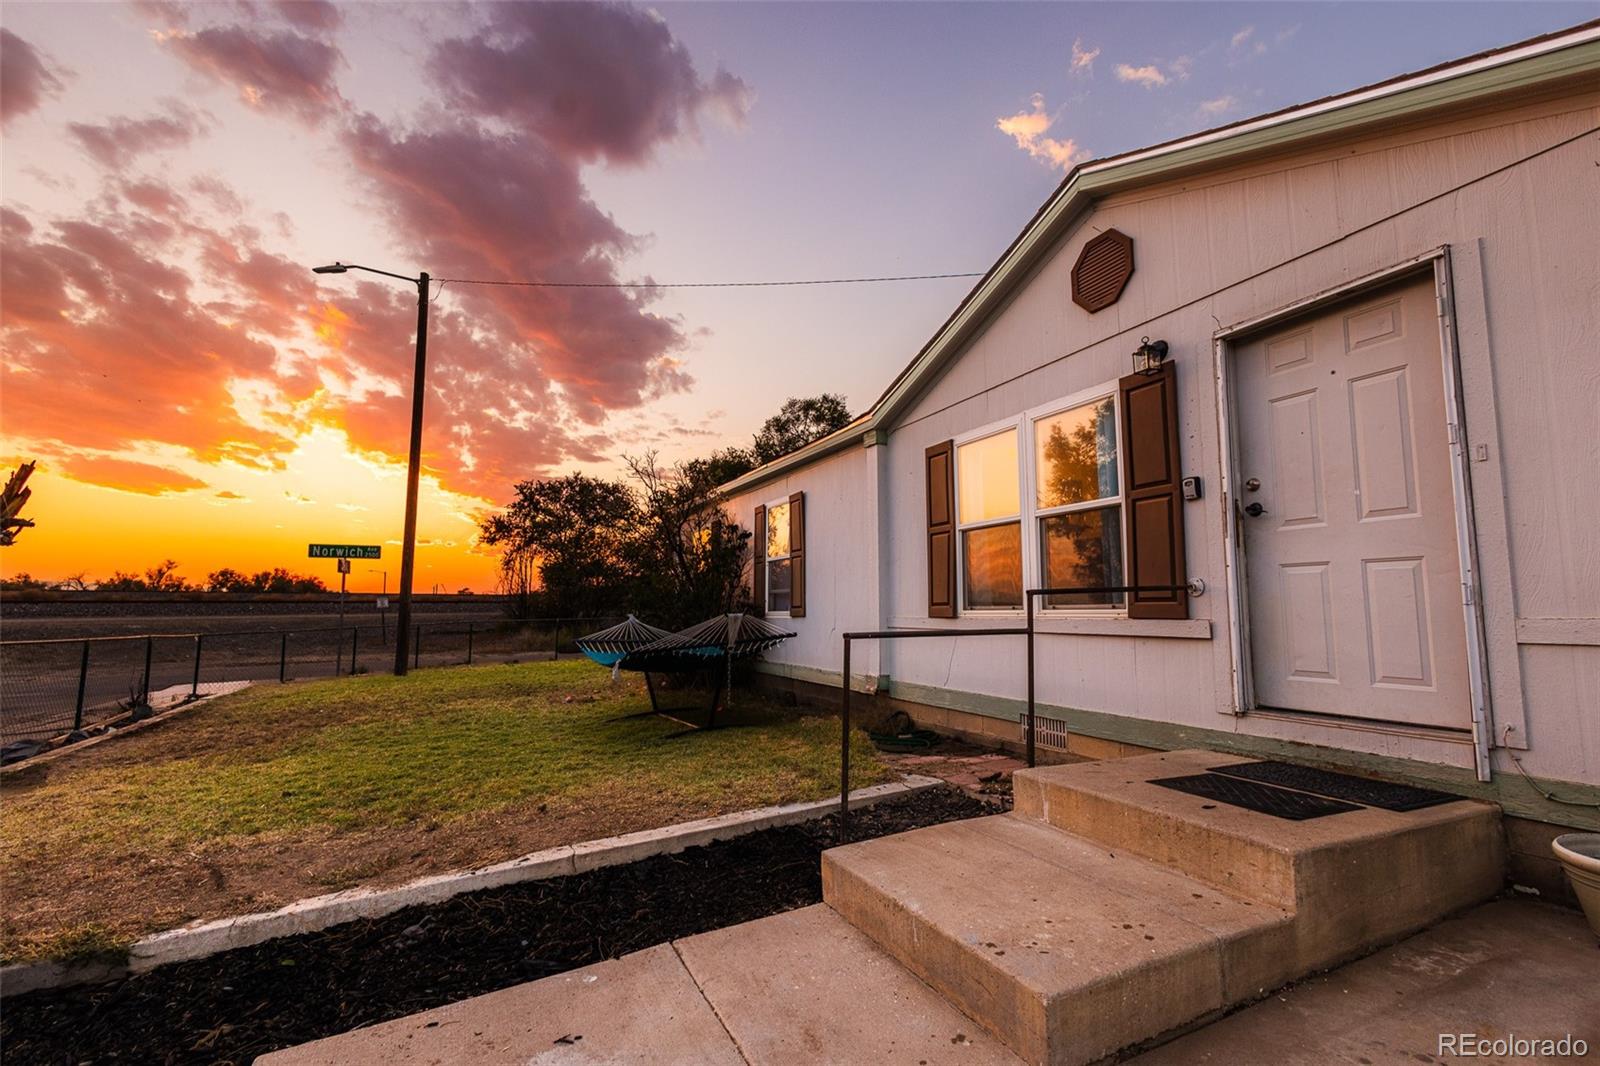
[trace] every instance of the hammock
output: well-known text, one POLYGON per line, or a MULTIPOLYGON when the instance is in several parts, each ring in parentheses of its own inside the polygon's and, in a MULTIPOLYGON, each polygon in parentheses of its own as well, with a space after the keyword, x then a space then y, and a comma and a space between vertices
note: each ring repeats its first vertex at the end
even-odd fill
POLYGON ((667 631, 641 622, 631 613, 624 622, 577 639, 574 644, 589 658, 600 665, 614 667, 629 653, 670 635, 667 631))
POLYGON ((731 661, 745 658, 769 649, 795 635, 759 618, 742 613, 717 616, 676 633, 664 634, 658 639, 637 647, 623 656, 617 664, 621 669, 645 672, 674 672, 706 668, 709 659, 726 658, 731 661))
POLYGON ((674 634, 639 622, 632 614, 624 623, 578 639, 575 643, 592 661, 612 668, 613 677, 619 669, 644 673, 652 709, 642 714, 662 714, 651 674, 686 672, 712 667, 720 659, 723 667, 710 698, 706 728, 716 728, 716 709, 725 684, 731 684, 731 662, 765 651, 795 635, 759 618, 744 614, 719 615, 674 634))

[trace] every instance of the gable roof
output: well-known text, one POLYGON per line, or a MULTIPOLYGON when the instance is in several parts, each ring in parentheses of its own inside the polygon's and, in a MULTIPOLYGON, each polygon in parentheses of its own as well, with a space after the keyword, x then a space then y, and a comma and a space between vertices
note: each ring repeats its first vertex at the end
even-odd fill
POLYGON ((723 486, 723 492, 740 492, 852 445, 880 441, 890 425, 978 332, 1093 203, 1109 194, 1156 183, 1197 168, 1216 166, 1261 153, 1288 150, 1312 141, 1405 120, 1444 108, 1465 106, 1506 93, 1600 71, 1600 20, 1593 21, 1337 94, 1146 147, 1076 165, 1000 257, 866 413, 847 426, 800 449, 749 472, 723 486))

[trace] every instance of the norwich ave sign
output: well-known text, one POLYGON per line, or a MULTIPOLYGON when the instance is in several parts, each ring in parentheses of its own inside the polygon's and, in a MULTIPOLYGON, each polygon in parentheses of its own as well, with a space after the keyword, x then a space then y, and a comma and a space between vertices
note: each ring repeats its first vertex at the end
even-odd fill
POLYGON ((308 544, 308 558, 341 559, 381 559, 381 546, 368 545, 308 544))

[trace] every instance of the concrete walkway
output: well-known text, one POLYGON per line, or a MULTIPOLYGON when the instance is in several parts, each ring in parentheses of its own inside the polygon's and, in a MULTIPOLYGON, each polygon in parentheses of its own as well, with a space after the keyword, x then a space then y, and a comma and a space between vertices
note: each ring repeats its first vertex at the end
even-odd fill
MULTIPOLYGON (((923 1066, 1014 1064, 1021 1061, 824 905, 818 905, 678 942, 267 1056, 262 1066, 317 1066, 339 1064, 529 1063, 544 1066, 591 1064, 808 1064, 923 1066)), ((1474 1033, 1486 1038, 1571 1036, 1587 1041, 1589 1062, 1600 1062, 1600 946, 1578 914, 1533 902, 1500 899, 1362 960, 1307 981, 1131 1060, 1141 1066, 1349 1063, 1376 1066, 1456 1061, 1439 1053, 1439 1033, 1474 1033)), ((1484 1054, 1471 1061, 1486 1063, 1571 1062, 1572 1058, 1484 1054)))
POLYGON ((1587 1042, 1587 1057, 1483 1054, 1470 1057, 1474 1063, 1600 1062, 1600 945, 1579 913, 1529 901, 1501 900, 1486 904, 1367 958, 1311 979, 1132 1060, 1140 1066, 1270 1063, 1288 1066, 1351 1063, 1366 1066, 1451 1062, 1468 1057, 1440 1052, 1440 1034, 1473 1034, 1491 1041, 1508 1037, 1558 1039, 1567 1034, 1587 1042))
POLYGON ((1018 1059, 825 905, 820 904, 676 942, 263 1057, 260 1066, 336 1066, 362 1064, 524 1063, 530 1066, 725 1064, 788 1066, 794 1064, 945 1066, 1020 1066, 1018 1059))

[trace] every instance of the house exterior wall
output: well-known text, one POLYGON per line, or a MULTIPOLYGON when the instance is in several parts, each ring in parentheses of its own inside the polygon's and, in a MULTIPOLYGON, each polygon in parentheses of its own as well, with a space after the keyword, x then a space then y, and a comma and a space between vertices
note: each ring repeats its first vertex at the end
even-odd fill
MULTIPOLYGON (((1600 250, 1600 170, 1595 170, 1600 94, 1591 90, 1515 103, 1109 196, 1094 207, 890 428, 877 469, 856 488, 830 487, 840 503, 872 493, 882 510, 879 624, 850 612, 846 628, 1008 625, 1005 614, 968 612, 956 620, 928 619, 923 451, 934 444, 1124 375, 1141 336, 1168 340, 1177 369, 1183 473, 1205 479, 1205 498, 1184 504, 1187 570, 1208 585, 1183 621, 1069 618, 1040 622, 1037 685, 1042 704, 1165 725, 1174 745, 1196 728, 1470 769, 1475 756, 1470 739, 1412 729, 1315 722, 1298 717, 1235 713, 1217 384, 1218 332, 1444 248, 1453 294, 1495 744, 1507 746, 1530 774, 1600 786, 1600 250), (1092 316, 1069 300, 1071 267, 1085 241, 1110 227, 1134 238, 1136 270, 1119 302, 1092 316)), ((1017 638, 966 638, 893 642, 876 663, 894 697, 994 716, 1014 716, 1023 695, 1024 646, 1017 638)), ((822 672, 839 670, 838 641, 793 641, 786 662, 822 672)), ((788 487, 860 472, 865 456, 849 451, 835 472, 832 459, 790 473, 788 487)), ((854 558, 839 562, 847 591, 868 580, 854 558)), ((810 581, 829 581, 820 526, 810 581)), ((855 536, 869 538, 864 509, 845 521, 855 536)), ((1497 775, 1516 773, 1503 751, 1493 761, 1497 775)), ((808 505, 808 521, 824 522, 828 505, 808 505)), ((778 490, 758 488, 743 513, 778 490)))
MULTIPOLYGON (((1511 723, 1530 748, 1520 758, 1531 772, 1567 780, 1600 782, 1600 648, 1591 643, 1600 596, 1600 362, 1597 358, 1600 214, 1583 206, 1594 201, 1593 135, 1516 166, 1517 160, 1600 125, 1595 94, 1375 138, 1109 199, 1096 207, 893 429, 890 440, 892 542, 898 562, 891 580, 891 625, 928 625, 915 551, 923 532, 919 510, 897 502, 920 497, 924 447, 1121 375, 1142 335, 1168 340, 1178 369, 1183 472, 1202 476, 1213 491, 1185 506, 1188 573, 1206 580, 1211 593, 1193 600, 1191 615, 1211 624, 1203 636, 1180 624, 1123 622, 1147 635, 1047 635, 1040 638, 1039 698, 1044 702, 1214 729, 1225 728, 1458 765, 1471 765, 1471 746, 1411 735, 1217 713, 1233 707, 1218 417, 1212 337, 1219 327, 1251 319, 1442 246, 1451 246, 1458 305, 1478 334, 1461 336, 1469 443, 1487 446, 1488 460, 1472 464, 1486 602, 1496 606, 1486 623, 1497 730, 1511 723), (1084 242, 1111 227, 1135 238, 1137 269, 1119 303, 1091 316, 1068 300, 1070 268, 1084 242), (1495 586, 1488 563, 1497 558, 1507 572, 1495 586), (1588 479, 1588 491, 1574 491, 1573 476, 1588 479)), ((1021 647, 977 639, 897 645, 889 671, 897 683, 1015 697, 1023 665, 1021 647)), ((957 625, 994 624, 995 614, 969 612, 957 625)))
MULTIPOLYGON (((806 611, 803 617, 791 618, 786 614, 768 614, 769 620, 793 630, 797 635, 763 657, 768 667, 803 680, 823 680, 826 673, 836 680, 840 667, 842 633, 848 629, 869 630, 878 626, 877 498, 874 489, 875 471, 881 449, 857 445, 795 471, 791 476, 769 481, 730 499, 726 506, 746 528, 752 528, 755 507, 779 502, 796 492, 805 492, 806 578, 806 611)), ((870 654, 851 669, 864 687, 877 670, 870 654)))

